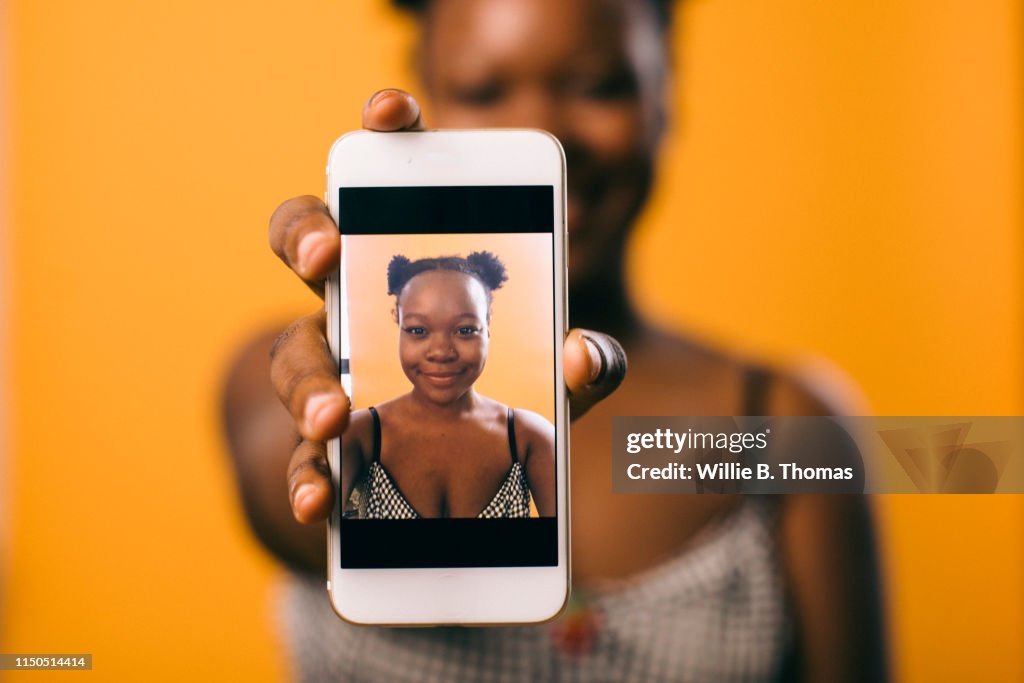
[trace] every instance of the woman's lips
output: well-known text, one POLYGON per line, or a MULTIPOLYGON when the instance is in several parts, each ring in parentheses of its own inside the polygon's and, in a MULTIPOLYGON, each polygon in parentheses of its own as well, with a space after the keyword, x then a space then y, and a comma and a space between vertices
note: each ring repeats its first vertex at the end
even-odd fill
POLYGON ((453 372, 436 373, 422 372, 421 370, 421 376, 425 378, 429 383, 439 387, 449 386, 455 383, 458 378, 463 374, 463 371, 453 372))

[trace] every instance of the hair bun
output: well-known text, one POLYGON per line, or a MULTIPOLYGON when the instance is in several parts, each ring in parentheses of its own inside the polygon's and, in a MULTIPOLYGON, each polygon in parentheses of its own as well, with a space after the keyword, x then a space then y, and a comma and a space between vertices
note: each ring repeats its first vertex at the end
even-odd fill
POLYGON ((420 12, 424 10, 426 4, 426 0, 392 0, 392 3, 397 9, 414 12, 420 12))
MULTIPOLYGON (((674 5, 680 0, 648 0, 660 27, 663 29, 670 27, 674 13, 674 5)), ((430 0, 391 0, 391 5, 396 9, 400 11, 408 12, 414 15, 422 15, 427 8, 430 0)))
POLYGON ((408 279, 405 274, 411 263, 409 259, 403 255, 399 254, 392 257, 388 265, 387 274, 388 294, 397 296, 401 288, 408 279))
POLYGON ((487 287, 492 290, 499 289, 508 278, 505 266, 496 255, 488 251, 471 252, 466 258, 469 265, 487 287))

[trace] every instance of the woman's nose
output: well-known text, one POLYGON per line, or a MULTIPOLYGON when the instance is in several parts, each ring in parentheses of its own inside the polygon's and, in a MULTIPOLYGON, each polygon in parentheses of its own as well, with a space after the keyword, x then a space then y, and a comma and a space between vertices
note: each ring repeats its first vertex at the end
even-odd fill
POLYGON ((457 353, 450 337, 446 335, 432 335, 427 351, 427 359, 432 362, 451 362, 457 358, 457 353))

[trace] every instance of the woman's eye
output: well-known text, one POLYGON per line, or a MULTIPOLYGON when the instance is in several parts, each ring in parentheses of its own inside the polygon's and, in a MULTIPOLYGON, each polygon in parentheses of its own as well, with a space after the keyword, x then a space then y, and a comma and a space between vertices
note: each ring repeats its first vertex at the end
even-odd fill
POLYGON ((457 329, 458 334, 462 336, 469 336, 477 334, 480 331, 478 327, 470 326, 464 326, 457 329))
POLYGON ((482 85, 457 88, 453 88, 451 92, 452 99, 463 105, 475 107, 486 107, 498 103, 503 96, 504 92, 502 87, 496 83, 487 83, 482 85))
POLYGON ((404 331, 408 334, 412 336, 425 336, 426 332, 425 328, 421 327, 413 326, 404 328, 404 331))
POLYGON ((631 97, 637 94, 638 86, 635 75, 630 72, 626 71, 605 77, 593 79, 583 79, 575 88, 579 94, 590 99, 599 100, 616 100, 631 97))

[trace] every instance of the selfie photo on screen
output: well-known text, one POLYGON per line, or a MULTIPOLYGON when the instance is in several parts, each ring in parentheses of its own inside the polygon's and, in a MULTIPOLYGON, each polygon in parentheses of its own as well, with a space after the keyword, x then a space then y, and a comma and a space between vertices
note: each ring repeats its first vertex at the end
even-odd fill
POLYGON ((531 242, 551 242, 546 235, 477 235, 348 236, 347 318, 360 321, 350 331, 353 422, 342 443, 342 492, 346 519, 495 518, 551 517, 555 512, 553 349, 522 332, 552 326, 550 269, 543 261, 551 247, 531 242))

